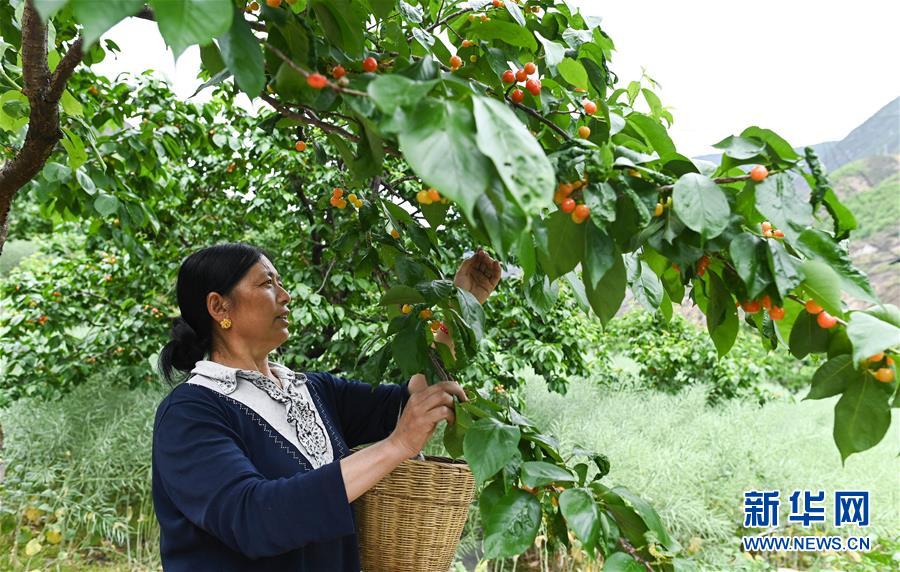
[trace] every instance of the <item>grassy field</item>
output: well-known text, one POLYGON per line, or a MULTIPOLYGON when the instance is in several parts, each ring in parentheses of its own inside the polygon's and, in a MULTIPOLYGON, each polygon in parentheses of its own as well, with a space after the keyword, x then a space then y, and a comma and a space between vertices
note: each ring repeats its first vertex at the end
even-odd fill
MULTIPOLYGON (((895 570, 900 553, 900 463, 896 456, 900 433, 896 423, 879 447, 850 458, 843 468, 831 437, 832 401, 802 402, 788 395, 762 406, 733 401, 709 409, 703 387, 696 386, 676 395, 598 385, 588 380, 572 380, 568 397, 548 393, 543 379, 525 372, 525 414, 560 439, 565 451, 577 443, 607 454, 613 466, 606 482, 625 485, 654 504, 669 528, 701 570, 774 570, 777 566, 817 570, 895 570), (823 489, 830 495, 837 489, 869 489, 872 526, 865 532, 877 538, 876 551, 869 554, 814 555, 790 553, 782 560, 749 559, 739 551, 742 493, 752 487, 786 490, 806 488, 823 489)), ((157 388, 132 391, 108 388, 99 377, 56 404, 21 400, 0 413, 6 435, 7 478, 0 490, 0 570, 159 570, 156 523, 149 500, 150 437, 154 410, 163 393, 157 388), (60 544, 52 544, 53 530, 60 533, 60 544)), ((459 570, 474 569, 479 546, 477 514, 473 511, 461 546, 459 570)), ((482 563, 478 570, 512 570, 511 563, 482 563)), ((428 453, 441 453, 440 431, 429 445, 428 453)), ((517 570, 530 569, 521 561, 517 570)))

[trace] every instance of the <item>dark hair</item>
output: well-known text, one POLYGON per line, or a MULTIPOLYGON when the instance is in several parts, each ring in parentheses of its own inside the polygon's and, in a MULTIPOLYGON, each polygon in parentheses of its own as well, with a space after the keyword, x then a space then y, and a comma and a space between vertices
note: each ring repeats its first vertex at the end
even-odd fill
POLYGON ((157 367, 164 379, 172 386, 174 378, 173 370, 188 372, 193 369, 196 362, 203 359, 211 351, 213 321, 207 309, 206 297, 211 291, 226 295, 263 256, 272 259, 263 249, 244 243, 226 243, 204 248, 189 255, 182 263, 178 273, 176 289, 178 303, 181 315, 172 323, 171 339, 162 349, 159 355, 157 367))

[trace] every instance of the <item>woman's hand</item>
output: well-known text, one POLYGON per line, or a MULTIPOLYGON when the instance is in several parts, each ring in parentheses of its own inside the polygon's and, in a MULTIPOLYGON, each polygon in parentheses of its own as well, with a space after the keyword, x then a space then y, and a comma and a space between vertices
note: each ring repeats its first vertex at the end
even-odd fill
POLYGON ((472 293, 482 305, 500 282, 501 268, 499 262, 493 259, 479 247, 475 254, 464 261, 454 277, 454 284, 472 293))
MULTIPOLYGON (((454 405, 455 407, 454 395, 461 401, 468 400, 461 386, 455 381, 444 381, 421 389, 418 383, 413 387, 415 376, 410 382, 411 397, 404 408, 396 427, 387 439, 408 458, 416 455, 423 449, 441 420, 445 420, 449 423, 455 423, 454 405)), ((421 381, 424 385, 424 375, 421 381)))

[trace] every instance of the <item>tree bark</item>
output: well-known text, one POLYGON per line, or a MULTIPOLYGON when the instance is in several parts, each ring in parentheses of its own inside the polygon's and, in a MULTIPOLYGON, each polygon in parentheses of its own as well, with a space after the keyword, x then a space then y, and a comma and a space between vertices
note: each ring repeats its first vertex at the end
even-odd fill
POLYGON ((40 172, 62 135, 59 123, 59 102, 67 81, 82 58, 82 38, 77 38, 51 74, 48 64, 47 27, 42 23, 31 0, 27 0, 23 10, 21 51, 24 87, 23 92, 29 102, 30 110, 28 127, 24 143, 13 158, 3 165, 0 171, 0 255, 8 235, 8 218, 12 201, 19 190, 40 172))

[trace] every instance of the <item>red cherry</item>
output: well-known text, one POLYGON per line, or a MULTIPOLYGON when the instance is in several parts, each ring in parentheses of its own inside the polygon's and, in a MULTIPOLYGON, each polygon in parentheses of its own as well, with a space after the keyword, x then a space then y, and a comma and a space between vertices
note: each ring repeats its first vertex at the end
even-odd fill
POLYGON ((345 68, 341 65, 337 65, 332 68, 331 74, 333 78, 338 79, 345 76, 346 72, 345 68))
POLYGON ((589 214, 590 214, 590 210, 588 206, 584 204, 579 204, 574 210, 573 214, 579 218, 584 219, 588 218, 589 214))
POLYGON ((533 74, 536 70, 536 66, 533 62, 529 62, 525 64, 524 68, 524 72, 528 75, 529 75, 533 74))
POLYGON ((809 313, 813 314, 817 314, 823 311, 823 308, 817 304, 814 300, 810 299, 805 304, 805 308, 809 313))
POLYGON ((597 112, 597 107, 595 103, 589 100, 585 99, 582 103, 585 111, 588 115, 592 115, 597 112))
POLYGON ((774 306, 768 311, 770 318, 774 321, 778 321, 784 318, 785 314, 784 309, 780 307, 774 306))
POLYGON ((541 91, 541 82, 537 80, 529 79, 526 83, 526 89, 534 96, 538 96, 541 91))
POLYGON ((835 326, 837 322, 837 318, 832 316, 823 310, 818 314, 817 318, 817 322, 820 327, 824 329, 829 329, 835 326))
POLYGON ((755 300, 747 300, 742 303, 742 306, 745 312, 751 314, 759 312, 760 308, 760 303, 755 300))
POLYGON ((772 308, 772 304, 771 299, 768 295, 764 295, 760 300, 761 306, 767 310, 768 310, 772 308))
POLYGON ((515 103, 520 104, 524 99, 524 92, 519 89, 515 89, 510 95, 511 100, 515 103))
POLYGON ((561 210, 566 213, 570 213, 575 210, 576 206, 575 200, 571 198, 567 198, 562 201, 561 206, 561 210))
POLYGON ((516 82, 515 73, 511 70, 507 70, 502 74, 502 79, 503 83, 511 84, 516 82))
POLYGON ((751 169, 750 174, 750 178, 755 182, 760 182, 764 180, 768 175, 768 171, 766 167, 761 165, 757 165, 751 169))
POLYGON ((378 62, 375 58, 370 56, 364 59, 362 65, 364 71, 371 73, 376 71, 378 67, 378 62))
POLYGON ((519 69, 515 74, 517 82, 521 82, 526 81, 527 77, 528 74, 526 73, 524 69, 519 69))
POLYGON ((314 89, 320 89, 324 88, 327 84, 327 79, 324 75, 317 73, 312 73, 307 77, 307 81, 308 85, 314 89))

